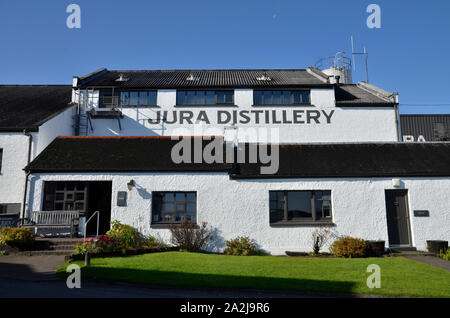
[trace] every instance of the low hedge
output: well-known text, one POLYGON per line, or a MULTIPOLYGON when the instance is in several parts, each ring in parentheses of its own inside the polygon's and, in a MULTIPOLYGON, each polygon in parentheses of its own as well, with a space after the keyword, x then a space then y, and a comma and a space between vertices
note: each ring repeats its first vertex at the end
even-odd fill
POLYGON ((367 244, 365 240, 346 236, 340 238, 333 243, 330 248, 332 254, 337 257, 345 257, 349 258, 366 257, 368 254, 368 248, 367 244))
POLYGON ((20 250, 27 250, 33 247, 35 242, 35 238, 31 230, 26 228, 16 228, 7 227, 0 229, 0 245, 6 245, 14 248, 18 248, 20 250))

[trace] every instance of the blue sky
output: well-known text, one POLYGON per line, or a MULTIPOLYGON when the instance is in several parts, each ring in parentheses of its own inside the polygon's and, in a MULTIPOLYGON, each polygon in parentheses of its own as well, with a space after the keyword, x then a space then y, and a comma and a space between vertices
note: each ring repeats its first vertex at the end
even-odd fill
MULTIPOLYGON (((0 4, 0 26, 1 38, 0 61, 0 84, 70 84, 73 75, 83 75, 102 67, 113 69, 166 69, 269 68, 304 68, 314 65, 319 58, 333 55, 340 50, 351 54, 350 35, 354 36, 356 50, 366 46, 369 53, 369 81, 386 90, 400 92, 401 113, 450 113, 450 91, 449 87, 450 61, 448 57, 450 50, 450 0, 425 1, 331 0, 299 1, 235 0, 218 1, 210 0, 119 1, 91 0, 75 0, 9 1, 3 0, 0 4), (67 29, 66 24, 66 8, 71 2, 81 6, 81 29, 67 29), (371 2, 381 6, 381 29, 368 29, 366 8, 371 2), (429 106, 436 104, 447 104, 442 106, 429 106)), ((365 80, 363 59, 357 58, 355 80, 365 80)))

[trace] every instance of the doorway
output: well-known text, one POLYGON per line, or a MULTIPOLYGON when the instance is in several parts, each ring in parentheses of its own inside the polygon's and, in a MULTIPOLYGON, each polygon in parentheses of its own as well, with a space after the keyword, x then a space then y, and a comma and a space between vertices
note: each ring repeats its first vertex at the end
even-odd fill
POLYGON ((86 235, 96 235, 97 231, 97 216, 92 214, 99 210, 99 234, 104 234, 110 229, 111 213, 112 181, 46 181, 44 184, 44 196, 42 209, 45 211, 65 211, 76 210, 80 211, 80 216, 89 219, 92 215, 93 217, 86 227, 86 235))
MULTIPOLYGON (((104 234, 110 229, 111 215, 111 205, 112 185, 112 181, 97 181, 93 182, 88 182, 88 210, 86 213, 86 221, 97 211, 99 211, 99 235, 104 234)), ((95 215, 87 225, 86 230, 86 234, 89 236, 96 235, 97 231, 97 216, 95 215)))
POLYGON ((410 225, 408 201, 408 190, 385 190, 386 209, 387 217, 387 222, 389 241, 390 246, 410 247, 412 245, 411 238, 410 225))

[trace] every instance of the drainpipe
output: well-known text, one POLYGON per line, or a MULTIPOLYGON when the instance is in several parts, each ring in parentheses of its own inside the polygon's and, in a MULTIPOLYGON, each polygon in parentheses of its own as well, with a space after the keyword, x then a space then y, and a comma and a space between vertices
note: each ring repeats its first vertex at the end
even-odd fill
MULTIPOLYGON (((20 218, 24 218, 25 216, 25 211, 28 187, 28 181, 30 173, 28 170, 26 173, 25 180, 24 191, 22 207, 22 212, 20 218)), ((25 129, 24 131, 24 135, 28 137, 28 148, 27 165, 27 167, 31 160, 32 143, 33 139, 33 138, 31 134, 25 129)))

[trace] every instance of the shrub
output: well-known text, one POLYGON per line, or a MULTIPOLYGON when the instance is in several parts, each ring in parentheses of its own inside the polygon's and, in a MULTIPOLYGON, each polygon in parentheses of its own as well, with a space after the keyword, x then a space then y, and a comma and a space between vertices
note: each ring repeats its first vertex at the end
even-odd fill
POLYGON ((140 233, 137 229, 129 225, 123 224, 116 220, 111 222, 112 228, 105 234, 108 236, 119 245, 126 249, 135 248, 140 248, 144 246, 147 242, 147 238, 140 233))
POLYGON ((87 252, 91 253, 95 253, 96 251, 96 249, 92 239, 90 239, 83 242, 75 244, 75 254, 83 255, 84 254, 87 252))
POLYGON ((444 252, 443 250, 440 250, 439 257, 445 260, 450 261, 450 249, 448 249, 444 252))
POLYGON ((171 242, 182 250, 193 252, 201 251, 204 246, 211 240, 212 234, 211 229, 208 227, 206 222, 203 222, 200 227, 194 222, 186 220, 179 224, 174 224, 169 227, 172 235, 171 242))
POLYGON ((331 252, 334 256, 341 257, 347 257, 351 258, 356 257, 365 257, 367 254, 367 245, 365 241, 361 239, 349 237, 347 235, 346 237, 342 237, 335 241, 330 248, 331 252))
POLYGON ((98 253, 107 253, 111 252, 120 251, 121 249, 121 245, 116 242, 113 238, 107 235, 102 235, 95 240, 95 251, 98 253))
POLYGON ((31 230, 26 228, 14 228, 6 227, 1 229, 0 230, 0 244, 4 244, 12 247, 16 247, 20 249, 26 249, 30 248, 34 245, 35 239, 33 234, 31 230))
POLYGON ((253 240, 249 239, 251 238, 247 236, 245 237, 238 237, 234 239, 226 241, 226 246, 227 246, 224 251, 225 254, 230 255, 246 256, 262 254, 257 249, 256 245, 253 240))
POLYGON ((313 253, 314 255, 318 255, 323 246, 326 244, 330 237, 331 233, 331 229, 327 227, 320 227, 322 228, 315 229, 312 233, 313 253))

